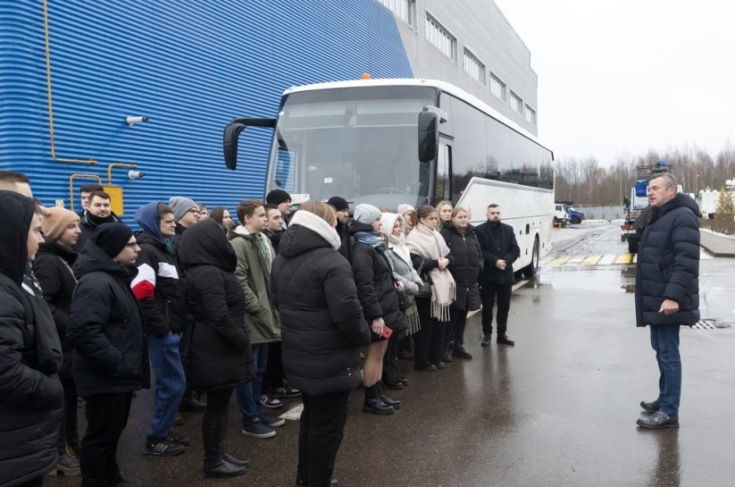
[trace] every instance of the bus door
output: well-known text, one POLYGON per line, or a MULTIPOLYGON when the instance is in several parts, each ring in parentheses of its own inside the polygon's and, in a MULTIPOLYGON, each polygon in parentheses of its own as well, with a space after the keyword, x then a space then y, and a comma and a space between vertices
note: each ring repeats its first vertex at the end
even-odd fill
POLYGON ((441 136, 439 142, 439 148, 437 156, 435 180, 434 202, 432 203, 435 205, 444 200, 451 201, 452 191, 452 139, 441 136))

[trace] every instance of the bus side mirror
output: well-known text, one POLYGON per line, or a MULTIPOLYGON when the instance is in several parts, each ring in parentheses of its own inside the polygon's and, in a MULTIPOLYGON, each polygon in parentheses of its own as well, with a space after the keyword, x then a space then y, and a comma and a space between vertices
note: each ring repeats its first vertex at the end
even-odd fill
POLYGON ((438 113, 425 110, 419 114, 418 127, 418 157, 420 162, 429 162, 435 159, 437 155, 439 142, 439 129, 440 117, 438 113))
POLYGON ((240 134, 247 126, 275 128, 276 124, 276 119, 272 118, 238 118, 232 120, 225 128, 223 136, 223 150, 226 167, 231 170, 235 170, 237 165, 238 141, 240 134))

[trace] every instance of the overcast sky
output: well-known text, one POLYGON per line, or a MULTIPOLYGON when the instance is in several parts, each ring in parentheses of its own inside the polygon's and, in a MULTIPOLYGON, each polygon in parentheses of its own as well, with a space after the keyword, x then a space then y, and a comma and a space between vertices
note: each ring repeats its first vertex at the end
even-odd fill
POLYGON ((586 0, 494 0, 531 52, 531 65, 539 77, 538 96, 539 138, 556 153, 557 158, 594 156, 605 166, 623 154, 639 155, 651 149, 684 148, 695 145, 708 151, 714 156, 729 143, 735 147, 735 4, 722 0, 586 0))

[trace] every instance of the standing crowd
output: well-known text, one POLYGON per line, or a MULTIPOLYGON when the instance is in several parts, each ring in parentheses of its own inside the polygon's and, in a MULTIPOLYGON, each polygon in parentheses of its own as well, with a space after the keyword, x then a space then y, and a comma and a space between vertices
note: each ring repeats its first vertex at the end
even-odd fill
POLYGON ((226 208, 207 208, 184 196, 146 204, 135 211, 136 232, 119 221, 102 186, 82 187, 83 210, 78 214, 60 207, 44 208, 33 198, 29 182, 21 173, 0 172, 0 210, 7 216, 0 224, 0 381, 2 429, 15 448, 0 451, 0 486, 38 486, 46 474, 82 475, 82 486, 129 487, 117 462, 117 448, 137 390, 154 386, 153 416, 142 446, 142 454, 162 457, 183 454, 192 440, 173 432, 182 411, 202 412, 203 473, 207 477, 230 477, 245 474, 251 462, 229 454, 226 441, 231 399, 235 395, 242 433, 255 438, 272 438, 286 420, 268 413, 283 406, 282 398, 301 396, 304 407, 300 422, 296 486, 338 486, 332 475, 345 424, 350 393, 361 385, 364 390, 363 412, 391 415, 402 407, 388 392, 409 386, 397 358, 413 356, 414 369, 433 373, 455 359, 473 359, 463 344, 468 312, 484 306, 482 346, 490 345, 493 307, 497 296, 497 344, 514 345, 506 334, 514 264, 520 253, 511 227, 500 222, 500 207, 489 205, 487 222, 473 228, 467 210, 444 201, 436 207, 400 205, 396 214, 365 203, 357 205, 350 220, 348 201, 336 195, 327 202, 308 201, 292 214, 290 194, 282 190, 271 191, 265 201, 242 200, 233 216, 226 208), (83 403, 87 427, 80 441, 77 402, 83 403))

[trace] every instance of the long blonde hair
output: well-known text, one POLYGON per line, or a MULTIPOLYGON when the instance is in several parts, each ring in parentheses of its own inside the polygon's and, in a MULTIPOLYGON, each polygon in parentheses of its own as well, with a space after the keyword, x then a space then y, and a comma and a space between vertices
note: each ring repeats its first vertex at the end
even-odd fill
POLYGON ((337 218, 335 209, 332 206, 322 202, 316 201, 308 201, 300 205, 299 211, 306 211, 312 213, 326 221, 330 226, 335 227, 337 223, 337 218))

